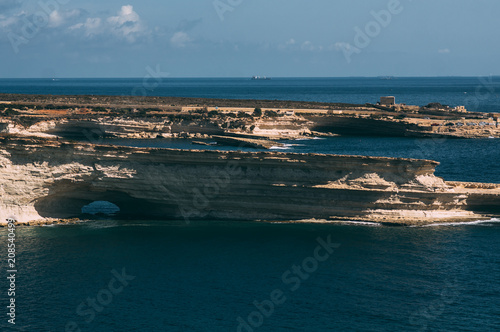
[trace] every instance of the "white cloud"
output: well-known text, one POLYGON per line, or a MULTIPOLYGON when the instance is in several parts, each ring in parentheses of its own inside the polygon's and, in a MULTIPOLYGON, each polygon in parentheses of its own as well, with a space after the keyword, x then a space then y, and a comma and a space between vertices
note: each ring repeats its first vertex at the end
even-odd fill
POLYGON ((343 52, 344 54, 349 53, 359 53, 360 51, 359 49, 349 43, 345 42, 337 42, 334 44, 330 45, 327 49, 331 51, 343 52))
POLYGON ((79 23, 69 27, 70 30, 83 29, 84 31, 84 35, 87 37, 92 37, 101 33, 103 33, 103 29, 101 29, 102 23, 101 25, 102 21, 100 18, 87 18, 86 22, 84 23, 79 23))
POLYGON ((284 51, 293 49, 296 47, 297 43, 295 39, 292 38, 282 44, 278 44, 277 46, 278 50, 284 51))
POLYGON ((133 5, 126 5, 121 7, 121 9, 118 14, 118 16, 113 16, 108 18, 107 21, 111 28, 114 34, 120 37, 124 38, 130 42, 134 42, 138 36, 145 30, 142 24, 139 16, 133 9, 133 5))
POLYGON ((52 12, 49 16, 49 27, 58 27, 66 23, 69 19, 73 19, 81 15, 81 11, 76 9, 69 11, 60 11, 56 10, 52 12))
POLYGON ((351 45, 345 42, 336 42, 333 46, 334 49, 338 51, 340 51, 350 46, 351 45))
POLYGON ((105 35, 117 37, 119 39, 123 39, 131 43, 142 37, 146 36, 148 32, 141 20, 139 15, 134 10, 132 5, 126 5, 121 7, 116 16, 111 16, 106 18, 94 17, 87 18, 85 22, 80 22, 69 27, 69 30, 76 31, 81 31, 85 37, 90 38, 100 35, 105 35))
POLYGON ((302 43, 301 48, 302 50, 307 51, 314 51, 316 49, 312 43, 313 42, 308 41, 304 41, 306 42, 302 43))
POLYGON ((450 49, 446 48, 447 49, 442 49, 438 50, 438 53, 443 54, 447 54, 451 52, 450 49))
POLYGON ((12 16, 8 17, 4 15, 0 15, 0 26, 1 28, 5 28, 10 26, 18 22, 18 17, 12 16))
POLYGON ((182 48, 186 46, 186 44, 190 42, 192 40, 191 39, 187 33, 182 31, 178 31, 180 32, 176 32, 171 38, 170 41, 173 46, 178 48, 182 48))
POLYGON ((131 5, 125 5, 127 6, 122 6, 120 12, 119 10, 118 16, 113 16, 108 18, 108 22, 116 26, 121 26, 129 22, 135 23, 140 21, 139 15, 133 10, 133 6, 131 5))

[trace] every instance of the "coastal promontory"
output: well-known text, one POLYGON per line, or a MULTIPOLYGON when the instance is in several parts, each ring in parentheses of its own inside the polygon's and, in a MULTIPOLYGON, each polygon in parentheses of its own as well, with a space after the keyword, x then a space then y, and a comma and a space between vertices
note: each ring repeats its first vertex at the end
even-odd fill
POLYGON ((153 219, 162 220, 183 218, 187 221, 200 219, 217 220, 308 221, 356 220, 394 224, 419 224, 443 221, 465 221, 491 217, 500 213, 500 187, 494 184, 448 183, 433 174, 438 162, 424 160, 371 157, 270 152, 206 151, 122 147, 59 141, 51 139, 2 136, 0 140, 0 220, 15 216, 19 222, 29 222, 82 217, 82 207, 95 201, 109 201, 120 208, 117 218, 153 219))
POLYGON ((112 217, 123 219, 184 219, 189 222, 193 220, 318 221, 363 221, 393 224, 421 224, 445 221, 464 221, 490 218, 500 215, 500 186, 496 184, 449 182, 434 175, 437 161, 415 159, 270 152, 264 150, 282 145, 281 140, 344 135, 434 138, 463 138, 500 137, 497 116, 489 114, 464 112, 462 108, 449 109, 433 104, 424 107, 336 104, 279 101, 219 100, 165 97, 54 96, 0 95, 0 196, 0 221, 13 217, 21 223, 42 223, 73 218, 86 219, 83 208, 93 202, 104 201, 114 204, 119 212, 112 217), (187 140, 194 144, 192 149, 142 148, 103 144, 105 138, 151 139, 162 138, 187 140), (247 147, 260 152, 242 151, 238 148, 227 151, 204 149, 206 145, 247 147))

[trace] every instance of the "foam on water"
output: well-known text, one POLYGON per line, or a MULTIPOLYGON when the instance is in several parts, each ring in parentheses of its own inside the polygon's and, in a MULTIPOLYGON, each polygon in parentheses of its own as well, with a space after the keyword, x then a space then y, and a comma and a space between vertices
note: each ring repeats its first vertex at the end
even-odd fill
POLYGON ((307 220, 291 221, 283 221, 269 222, 272 224, 305 224, 309 223, 314 224, 334 224, 338 225, 365 226, 378 227, 383 226, 382 224, 374 222, 353 221, 349 221, 317 219, 305 219, 307 220))
POLYGON ((457 222, 441 223, 437 223, 420 226, 411 226, 414 227, 430 227, 451 226, 468 226, 472 225, 489 226, 493 226, 490 224, 500 223, 500 219, 498 218, 491 218, 493 219, 485 220, 479 220, 467 222, 457 222))

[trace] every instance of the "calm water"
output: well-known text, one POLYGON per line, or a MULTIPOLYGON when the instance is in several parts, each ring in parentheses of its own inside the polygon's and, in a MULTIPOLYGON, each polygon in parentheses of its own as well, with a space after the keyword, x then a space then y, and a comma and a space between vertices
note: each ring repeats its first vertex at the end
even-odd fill
POLYGON ((356 103, 362 104, 377 102, 382 95, 393 95, 397 97, 397 101, 411 105, 426 105, 431 102, 439 102, 450 106, 465 105, 469 110, 485 112, 500 112, 500 77, 466 78, 398 78, 390 80, 384 80, 377 78, 274 78, 268 81, 253 81, 248 78, 204 79, 180 79, 164 78, 157 82, 148 81, 145 87, 150 88, 153 84, 155 89, 144 89, 143 79, 0 79, 0 93, 57 94, 131 95, 168 96, 213 98, 285 100, 356 103))
MULTIPOLYGON (((17 281, 18 325, 24 327, 23 331, 64 331, 67 322, 74 322, 84 331, 238 331, 238 316, 246 320, 257 310, 253 303, 261 304, 270 299, 274 289, 282 292, 281 302, 256 331, 498 331, 500 327, 500 288, 498 281, 500 270, 500 222, 475 225, 408 228, 370 227, 366 226, 223 223, 198 224, 138 222, 98 221, 78 225, 19 229, 17 233, 19 276, 17 281), (76 313, 78 306, 88 298, 96 298, 114 277, 112 270, 122 273, 135 277, 109 302, 104 296, 105 305, 88 324, 89 315, 76 313), (291 280, 293 266, 302 264, 314 255, 318 237, 341 245, 322 262, 310 266, 291 280)), ((1 249, 5 252, 6 235, 3 229, 0 233, 1 249)), ((2 277, 1 288, 7 289, 7 282, 2 277)), ((3 317, 0 326, 4 331, 7 322, 3 317)))
MULTIPOLYGON (((399 157, 436 160, 442 163, 437 167, 436 174, 450 181, 464 181, 477 182, 500 183, 500 139, 481 139, 477 140, 457 139, 437 139, 350 137, 335 137, 324 139, 313 139, 285 141, 286 147, 273 149, 275 151, 301 153, 317 153, 372 156, 399 157)), ((193 145, 187 140, 156 139, 148 140, 118 139, 105 139, 101 143, 117 145, 139 147, 171 148, 182 149, 203 149, 234 150, 234 147, 199 146, 193 145)), ((246 151, 263 151, 258 149, 242 148, 246 151)))
MULTIPOLYGON (((489 222, 416 228, 355 225, 282 224, 211 222, 188 224, 181 222, 148 222, 101 220, 73 225, 17 229, 17 329, 10 329, 4 312, 0 321, 0 331, 65 331, 66 326, 76 325, 83 331, 494 331, 500 331, 500 219, 489 222), (320 248, 323 262, 313 258, 319 245, 318 238, 341 245, 330 252, 320 248), (124 274, 131 277, 120 283, 116 276, 124 274), (93 308, 87 301, 100 298, 93 308), (256 305, 261 307, 265 315, 258 313, 256 305), (272 298, 277 303, 268 306, 272 298)), ((380 95, 395 94, 401 102, 420 104, 436 101, 452 105, 466 104, 464 95, 474 94, 479 81, 473 78, 391 79, 274 79, 270 81, 253 81, 242 79, 165 79, 152 95, 230 98, 281 99, 363 103, 377 100, 380 95)), ((499 140, 431 140, 345 137, 322 140, 290 141, 284 151, 350 154, 434 159, 442 162, 436 173, 450 180, 500 182, 499 140)), ((0 80, 0 92, 56 94, 129 94, 142 80, 0 80)), ((483 97, 467 100, 487 111, 498 111, 500 86, 495 82, 483 97)), ((185 141, 154 140, 146 141, 112 140, 114 144, 163 147, 195 148, 185 141)), ((1 269, 6 276, 7 232, 4 228, 0 231, 1 269)), ((8 282, 3 276, 0 285, 2 307, 6 311, 8 282)))

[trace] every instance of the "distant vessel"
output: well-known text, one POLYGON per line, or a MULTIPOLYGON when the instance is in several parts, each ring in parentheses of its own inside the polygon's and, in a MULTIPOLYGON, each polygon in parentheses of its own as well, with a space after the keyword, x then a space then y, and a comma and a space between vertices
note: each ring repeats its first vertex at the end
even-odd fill
POLYGON ((265 76, 254 76, 253 75, 252 80, 270 80, 272 79, 265 76))

